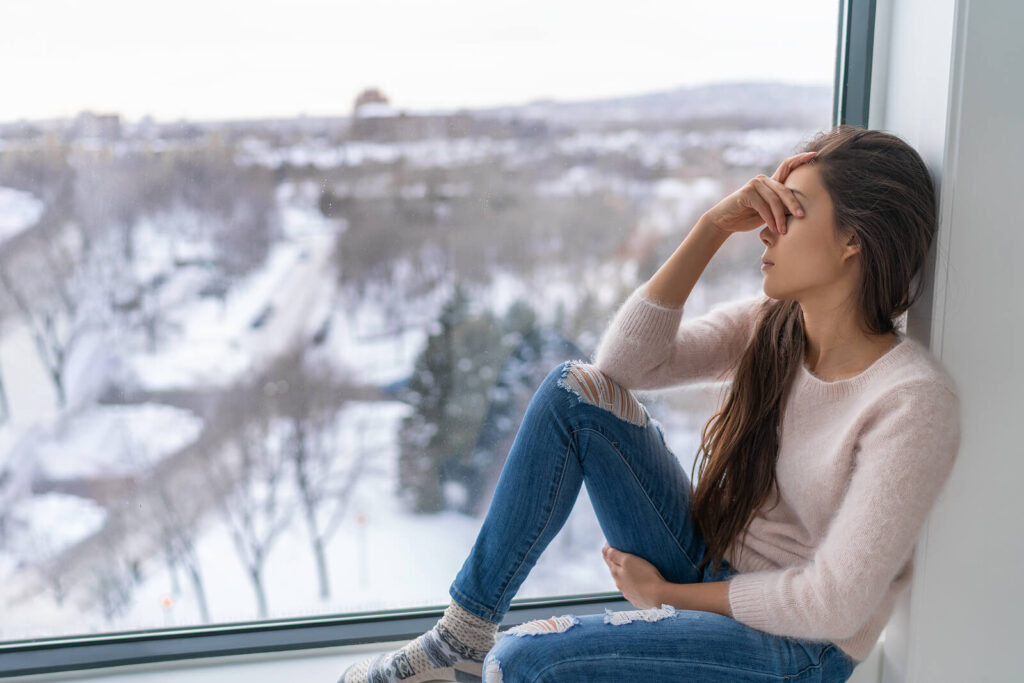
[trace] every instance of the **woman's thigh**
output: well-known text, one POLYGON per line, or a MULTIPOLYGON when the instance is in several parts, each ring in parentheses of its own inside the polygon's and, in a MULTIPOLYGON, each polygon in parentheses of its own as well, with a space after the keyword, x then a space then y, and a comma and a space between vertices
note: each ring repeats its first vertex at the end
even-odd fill
POLYGON ((846 681, 853 672, 848 661, 835 644, 780 637, 751 628, 727 616, 710 612, 675 609, 668 607, 649 610, 606 611, 605 615, 566 616, 530 622, 506 631, 484 661, 484 683, 548 682, 574 680, 595 683, 617 683, 641 676, 645 683, 692 681, 703 683, 761 683, 767 681, 846 681))

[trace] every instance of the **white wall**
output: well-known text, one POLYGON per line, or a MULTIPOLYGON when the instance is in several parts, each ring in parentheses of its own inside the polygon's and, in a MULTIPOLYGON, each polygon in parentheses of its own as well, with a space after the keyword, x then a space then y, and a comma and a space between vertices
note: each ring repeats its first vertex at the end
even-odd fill
POLYGON ((929 292, 908 316, 908 334, 924 340, 957 381, 962 405, 962 445, 951 479, 921 535, 915 559, 914 584, 887 627, 882 682, 1024 681, 1024 523, 1024 420, 1019 416, 1024 376, 1022 327, 1024 322, 1020 272, 1024 259, 1024 227, 1019 206, 1024 189, 1024 3, 1019 0, 879 0, 870 126, 896 133, 915 146, 932 169, 940 190, 940 228, 926 280, 929 292))

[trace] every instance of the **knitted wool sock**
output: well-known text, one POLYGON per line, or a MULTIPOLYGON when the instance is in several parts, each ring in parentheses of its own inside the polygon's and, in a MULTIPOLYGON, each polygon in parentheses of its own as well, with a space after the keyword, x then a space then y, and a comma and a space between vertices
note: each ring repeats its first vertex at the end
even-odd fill
POLYGON ((452 599, 442 617, 433 628, 396 651, 372 656, 348 667, 339 678, 338 683, 420 683, 424 681, 481 681, 483 659, 495 643, 498 624, 489 622, 469 612, 452 599))

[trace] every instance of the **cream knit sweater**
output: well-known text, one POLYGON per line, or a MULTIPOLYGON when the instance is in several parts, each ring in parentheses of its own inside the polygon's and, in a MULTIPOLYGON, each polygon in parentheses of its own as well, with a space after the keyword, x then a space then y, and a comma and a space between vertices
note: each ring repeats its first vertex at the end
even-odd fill
MULTIPOLYGON (((800 639, 833 641, 852 657, 863 662, 887 623, 896 598, 910 583, 916 539, 955 462, 960 440, 960 405, 953 380, 925 346, 899 332, 900 342, 858 376, 835 381, 823 381, 802 364, 783 412, 776 476, 781 500, 771 494, 754 518, 737 557, 725 554, 736 573, 729 580, 729 604, 734 619, 761 631, 800 639)), ((685 383, 730 380, 730 364, 739 357, 754 332, 757 305, 769 297, 763 294, 715 306, 703 316, 682 320, 682 307, 668 308, 648 299, 643 284, 621 305, 595 351, 594 365, 628 389, 657 389, 685 383)))

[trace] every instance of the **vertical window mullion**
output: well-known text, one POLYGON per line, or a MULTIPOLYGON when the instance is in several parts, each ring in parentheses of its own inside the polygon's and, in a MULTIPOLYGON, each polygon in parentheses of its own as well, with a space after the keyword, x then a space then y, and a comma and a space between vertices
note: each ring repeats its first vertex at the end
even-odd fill
POLYGON ((836 70, 833 105, 833 124, 846 124, 867 128, 869 110, 876 0, 839 0, 836 70))

